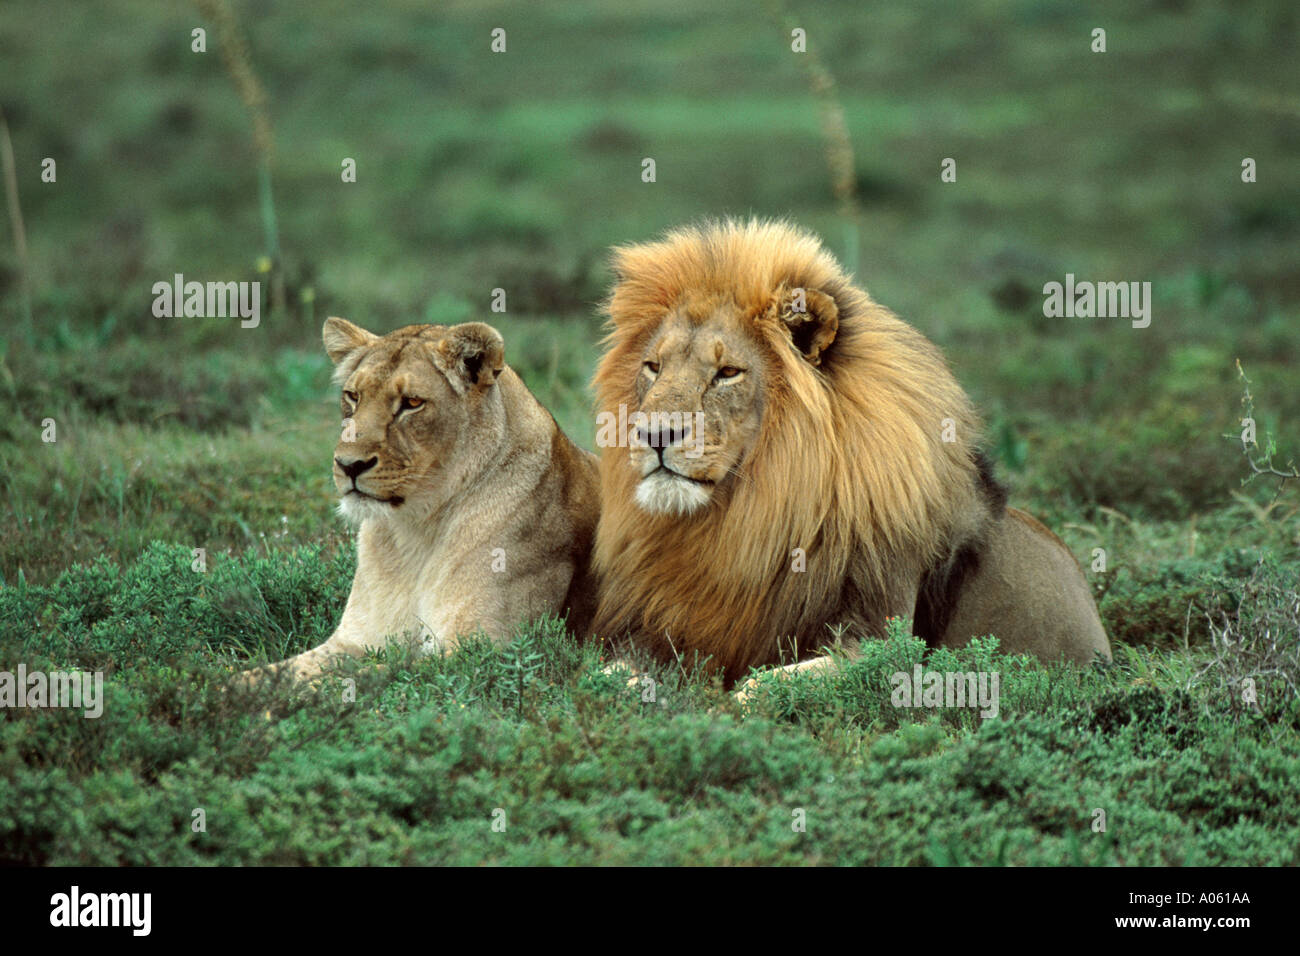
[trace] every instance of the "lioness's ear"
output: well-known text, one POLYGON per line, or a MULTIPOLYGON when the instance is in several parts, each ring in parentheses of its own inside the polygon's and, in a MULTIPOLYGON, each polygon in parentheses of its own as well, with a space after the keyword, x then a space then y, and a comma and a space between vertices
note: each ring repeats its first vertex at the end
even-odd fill
POLYGON ((329 358, 336 365, 346 356, 361 347, 367 346, 376 341, 379 337, 342 318, 330 316, 323 325, 322 337, 325 349, 329 358))
POLYGON ((440 340, 434 348, 434 361, 454 385, 458 384, 462 387, 474 387, 483 392, 493 385, 504 366, 504 341, 499 332, 485 323, 465 323, 450 328, 446 336, 440 340))
POLYGON ((820 366, 822 359, 822 354, 834 340, 838 331, 839 310, 833 298, 820 290, 797 288, 782 288, 778 293, 776 305, 777 315, 789 332, 794 346, 811 365, 820 366))

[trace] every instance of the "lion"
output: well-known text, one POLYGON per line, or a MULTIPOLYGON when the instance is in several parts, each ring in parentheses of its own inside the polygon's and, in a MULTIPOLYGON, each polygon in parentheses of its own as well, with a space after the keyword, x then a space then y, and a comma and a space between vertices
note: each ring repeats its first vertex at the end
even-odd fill
POLYGON ((904 615, 930 646, 960 646, 974 636, 996 635, 1005 651, 1084 663, 1111 652, 1083 571, 1065 545, 1032 517, 1006 506, 1006 494, 979 448, 981 422, 935 345, 856 287, 815 236, 783 221, 726 221, 681 228, 656 241, 613 249, 614 289, 605 304, 608 334, 593 382, 601 421, 628 423, 598 434, 602 504, 593 555, 599 595, 592 630, 601 640, 626 641, 663 661, 705 661, 732 686, 756 667, 826 668, 824 652, 842 634, 852 640, 884 636, 886 619, 904 615))
POLYGON ((451 653, 463 637, 480 632, 495 640, 507 639, 516 625, 548 615, 563 615, 579 634, 587 628, 594 606, 588 563, 600 504, 596 457, 573 444, 505 361, 503 337, 488 324, 412 325, 378 336, 336 316, 324 322, 323 339, 340 393, 343 433, 332 458, 340 514, 358 526, 357 567, 347 603, 336 631, 322 645, 252 675, 262 676, 286 669, 296 681, 315 677, 339 655, 359 656, 397 637, 411 642, 424 654, 451 653))

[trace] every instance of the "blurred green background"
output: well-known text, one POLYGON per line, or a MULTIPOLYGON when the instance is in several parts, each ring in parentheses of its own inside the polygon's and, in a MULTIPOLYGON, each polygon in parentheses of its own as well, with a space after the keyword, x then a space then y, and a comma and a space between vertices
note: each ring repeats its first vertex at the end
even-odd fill
POLYGON ((29 257, 24 271, 6 199, 0 269, 0 665, 104 672, 104 718, 57 708, 5 709, 0 725, 0 864, 398 863, 1291 864, 1300 846, 1296 585, 1300 563, 1299 482, 1243 481, 1241 360, 1251 379, 1261 444, 1279 468, 1300 452, 1299 94, 1294 60, 1300 7, 1277 2, 799 2, 337 3, 8 2, 0 10, 0 104, 9 127, 29 257), (360 663, 355 703, 329 689, 288 702, 284 687, 249 699, 230 693, 231 670, 321 643, 339 618, 355 564, 351 537, 335 514, 329 460, 339 425, 319 324, 338 313, 381 333, 408 322, 488 320, 505 333, 508 360, 578 443, 593 445, 590 380, 598 350, 608 248, 705 215, 787 216, 824 236, 872 294, 939 344, 987 417, 989 444, 1015 503, 1043 517, 1088 567, 1117 661, 1088 669, 997 656, 986 643, 925 657, 929 667, 1003 674, 1000 718, 892 707, 888 681, 926 653, 905 631, 872 645, 837 678, 767 684, 746 712, 704 673, 657 671, 659 700, 647 703, 555 622, 533 622, 502 647, 474 640, 452 657, 360 663), (253 330, 232 319, 156 319, 151 288, 178 273, 197 281, 262 280, 284 301, 253 330), (1069 273, 1082 280, 1151 282, 1154 301, 1149 329, 1118 319, 1044 319, 1041 288, 1069 273), (264 89, 279 254, 270 260, 257 130, 235 79, 264 89), (822 130, 841 110, 853 157, 846 177, 831 172, 846 155, 822 130), (248 56, 227 69, 224 9, 232 10, 248 56), (489 830, 494 807, 509 810, 509 834, 489 830), (791 831, 791 806, 808 809, 807 833, 791 831), (209 808, 209 831, 192 831, 192 807, 209 808), (489 312, 493 288, 507 290, 507 314, 489 312), (808 54, 791 52, 793 27, 807 31, 808 54), (194 28, 207 29, 207 53, 190 51, 194 28), (1255 159, 1259 181, 1242 183, 1242 158, 1255 159), (43 158, 57 160, 57 182, 40 181, 43 158), (641 182, 643 158, 656 159, 657 182, 641 182), (488 48, 496 27, 507 30, 504 55, 488 48), (1106 29, 1107 53, 1090 52, 1096 27, 1106 29), (207 548, 207 573, 190 570, 197 547, 207 548), (939 179, 946 157, 957 160, 957 182, 939 179), (341 181, 343 159, 356 160, 357 182, 341 181))
POLYGON ((337 425, 318 325, 335 313, 382 332, 413 321, 491 320, 506 334, 508 359, 576 441, 592 447, 589 379, 597 353, 607 248, 707 214, 788 216, 821 234, 840 256, 853 251, 834 190, 810 58, 830 72, 852 145, 859 278, 874 296, 937 341, 988 417, 991 445, 1016 502, 1043 515, 1084 559, 1097 546, 1134 580, 1174 560, 1207 558, 1244 544, 1293 560, 1299 546, 1293 492, 1268 509, 1276 483, 1241 488, 1240 409, 1239 357, 1253 380, 1261 426, 1280 441, 1279 466, 1300 444, 1294 369, 1300 344, 1300 188, 1294 178, 1300 123, 1294 54, 1300 12, 1289 3, 1150 2, 1081 6, 1068 2, 882 4, 618 3, 301 4, 238 1, 232 7, 273 126, 272 181, 281 255, 268 274, 253 121, 222 58, 220 24, 196 7, 147 3, 7 5, 0 34, 1 102, 11 131, 29 254, 33 322, 24 320, 20 264, 8 228, 0 249, 0 383, 11 411, 0 419, 2 579, 42 580, 99 555, 131 561, 154 539, 227 551, 346 540, 333 516, 328 458, 337 425), (285 307, 247 331, 235 320, 154 318, 151 285, 178 272, 196 280, 273 279, 283 287, 285 307), (1121 319, 1044 319, 1041 286, 1070 272, 1080 279, 1151 281, 1154 318, 1140 331, 1121 319), (790 27, 807 30, 809 55, 791 52, 790 27), (487 310, 496 287, 507 290, 507 315, 487 310), (57 183, 40 182, 40 161, 57 159, 57 183), (44 418, 57 420, 58 443, 39 442, 44 418), (1092 53, 1092 28, 1107 29, 1107 53, 1092 53), (508 31, 505 54, 489 51, 494 27, 508 31), (957 183, 940 182, 943 158, 957 160, 957 183), (1241 182, 1241 160, 1257 161, 1258 183, 1241 182), (207 29, 207 53, 191 52, 193 28, 207 29), (657 182, 641 182, 642 158, 656 159, 657 182), (342 159, 356 160, 357 182, 341 181, 342 159))

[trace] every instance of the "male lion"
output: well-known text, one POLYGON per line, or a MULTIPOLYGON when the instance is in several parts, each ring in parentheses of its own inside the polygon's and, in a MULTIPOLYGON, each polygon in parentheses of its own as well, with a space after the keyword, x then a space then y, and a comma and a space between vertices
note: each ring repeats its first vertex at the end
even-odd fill
POLYGON ((406 326, 380 337, 340 318, 329 318, 322 329, 325 348, 336 369, 344 427, 332 461, 340 513, 358 524, 357 569, 339 627, 325 643, 269 669, 288 668, 297 680, 316 676, 331 657, 384 646, 389 635, 414 639, 424 653, 445 653, 455 648, 459 638, 481 630, 493 638, 506 638, 517 623, 567 611, 570 625, 582 633, 591 617, 588 559, 600 504, 595 456, 574 446, 505 361, 502 335, 486 324, 406 326))
POLYGON ((592 561, 601 585, 593 632, 605 639, 629 638, 662 659, 709 659, 732 685, 754 667, 808 660, 842 631, 851 637, 883 635, 887 616, 907 616, 930 645, 961 645, 974 636, 997 635, 1004 650, 1085 663, 1110 650, 1084 575, 1062 542, 1027 514, 1005 507, 1005 496, 977 448, 981 427, 970 402, 933 344, 855 287, 814 236, 782 222, 725 222, 675 230, 659 241, 614 249, 616 284, 606 306, 610 331, 594 381, 603 421, 632 418, 625 440, 600 435, 602 506, 592 561))

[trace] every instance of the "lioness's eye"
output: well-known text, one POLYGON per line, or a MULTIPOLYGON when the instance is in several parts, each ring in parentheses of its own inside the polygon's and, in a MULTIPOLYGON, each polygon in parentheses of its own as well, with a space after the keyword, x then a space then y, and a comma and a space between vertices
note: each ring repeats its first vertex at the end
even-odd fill
POLYGON ((407 396, 404 396, 401 401, 399 411, 411 409, 416 409, 420 407, 424 404, 424 400, 407 396))
POLYGON ((649 370, 653 374, 658 374, 660 367, 659 363, 655 362, 647 361, 644 364, 645 368, 649 370))
POLYGON ((734 378, 741 374, 743 370, 737 367, 731 366, 725 366, 717 371, 717 378, 722 379, 729 379, 734 378))
POLYGON ((358 402, 358 397, 356 393, 351 391, 344 391, 343 394, 344 398, 350 403, 354 405, 358 402))

